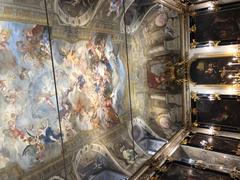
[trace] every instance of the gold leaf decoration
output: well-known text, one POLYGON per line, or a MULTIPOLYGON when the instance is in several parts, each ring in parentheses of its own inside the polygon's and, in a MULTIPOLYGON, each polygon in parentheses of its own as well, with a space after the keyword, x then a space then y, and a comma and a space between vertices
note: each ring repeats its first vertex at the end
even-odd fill
POLYGON ((197 94, 197 92, 191 92, 191 100, 192 98, 194 102, 195 102, 200 99, 197 94))
POLYGON ((193 124, 194 127, 198 127, 199 125, 197 121, 195 120, 193 124))
POLYGON ((197 30, 197 29, 196 25, 192 25, 194 26, 191 26, 190 31, 191 32, 195 33, 197 30))
POLYGON ((197 46, 199 43, 195 41, 197 40, 193 39, 191 45, 190 43, 190 48, 192 48, 192 49, 197 47, 197 46))

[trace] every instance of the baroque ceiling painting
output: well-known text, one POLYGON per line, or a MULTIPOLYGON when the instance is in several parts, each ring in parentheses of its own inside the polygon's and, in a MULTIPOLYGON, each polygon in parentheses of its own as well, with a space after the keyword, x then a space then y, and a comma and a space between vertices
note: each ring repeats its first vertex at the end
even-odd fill
POLYGON ((228 5, 217 4, 216 11, 209 10, 206 0, 172 1, 168 0, 23 0, 2 0, 0 12, 0 179, 9 180, 21 179, 25 180, 40 179, 52 180, 56 179, 83 180, 125 180, 132 176, 136 179, 168 179, 180 177, 191 178, 214 176, 229 177, 228 173, 224 174, 218 172, 227 168, 222 164, 227 161, 233 175, 238 177, 240 168, 239 115, 239 91, 240 73, 239 69, 240 57, 239 33, 235 30, 239 29, 239 3, 228 5), (212 47, 205 46, 214 35, 212 47), (214 171, 211 167, 208 163, 217 164, 214 171), (223 26, 226 21, 234 27, 223 26), (144 171, 146 176, 138 175, 139 171, 144 171), (216 25, 210 27, 212 20, 216 25), (232 146, 225 147, 230 141, 232 146), (185 12, 192 14, 188 18, 185 12), (221 41, 221 48, 216 41, 221 41), (201 9, 196 11, 195 6, 201 9))
POLYGON ((5 107, 5 110, 1 109, 3 114, 6 119, 2 121, 1 132, 1 145, 2 168, 9 162, 17 162, 24 168, 29 168, 34 164, 42 161, 48 158, 58 155, 60 147, 59 142, 62 135, 65 141, 74 136, 77 132, 94 130, 101 131, 106 131, 120 123, 119 115, 123 114, 125 110, 123 106, 123 99, 125 91, 125 68, 119 54, 118 47, 113 44, 110 36, 106 34, 94 34, 88 41, 84 41, 74 44, 70 44, 61 40, 53 40, 53 44, 54 60, 56 64, 55 72, 57 83, 61 122, 63 132, 60 134, 57 115, 57 110, 52 73, 52 69, 50 57, 49 43, 46 28, 40 25, 34 25, 6 22, 1 22, 1 93, 1 107, 5 107), (14 30, 16 35, 11 34, 14 30))
POLYGON ((37 162, 41 162, 47 158, 47 154, 51 156, 56 156, 60 153, 59 149, 60 147, 59 140, 61 135, 59 129, 57 115, 56 103, 52 73, 48 36, 45 26, 7 22, 1 22, 1 75, 1 112, 4 118, 1 122, 1 158, 5 161, 1 161, 1 167, 4 167, 7 163, 14 162, 18 162, 22 168, 27 169, 37 162))
POLYGON ((71 44, 61 40, 53 40, 54 59, 56 63, 56 73, 57 85, 59 93, 59 98, 61 121, 63 128, 69 136, 79 131, 98 130, 106 130, 120 123, 119 115, 120 115, 124 112, 123 101, 125 90, 125 68, 118 52, 118 47, 113 45, 110 35, 105 34, 95 34, 87 41, 83 41, 75 44, 71 44))

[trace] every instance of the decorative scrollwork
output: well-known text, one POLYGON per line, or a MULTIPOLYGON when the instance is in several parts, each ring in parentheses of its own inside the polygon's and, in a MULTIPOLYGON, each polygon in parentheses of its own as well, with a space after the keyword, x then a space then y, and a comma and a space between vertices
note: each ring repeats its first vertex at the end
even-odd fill
POLYGON ((214 99, 217 100, 221 100, 221 98, 219 94, 215 93, 216 94, 213 94, 214 99))
POLYGON ((155 160, 151 159, 145 164, 147 164, 151 167, 149 168, 154 168, 158 166, 159 166, 159 160, 157 159, 153 159, 155 160))
POLYGON ((189 82, 187 81, 189 80, 183 79, 179 80, 176 80, 177 84, 181 84, 185 82, 189 82))
POLYGON ((199 125, 197 121, 195 120, 193 124, 194 127, 198 127, 199 125))
POLYGON ((220 45, 218 44, 222 42, 221 41, 214 41, 214 47, 216 47, 220 45))
POLYGON ((222 41, 209 41, 208 46, 211 46, 218 47, 220 42, 222 41))
POLYGON ((197 163, 194 164, 195 167, 199 169, 203 169, 203 170, 208 168, 208 165, 203 162, 204 161, 199 160, 195 162, 197 163))
POLYGON ((158 170, 160 173, 164 173, 167 172, 168 167, 164 165, 160 167, 159 166, 158 170))
POLYGON ((168 156, 167 159, 167 161, 172 162, 176 160, 173 156, 168 156))
POLYGON ((197 30, 197 29, 196 25, 194 25, 190 27, 190 32, 191 32, 195 33, 197 30))
POLYGON ((188 139, 186 138, 180 143, 183 145, 187 145, 188 143, 188 139))
POLYGON ((196 48, 199 43, 195 41, 197 40, 193 39, 190 45, 191 50, 192 49, 196 48))
POLYGON ((240 145, 239 143, 236 150, 233 150, 233 151, 236 155, 240 156, 240 145))
POLYGON ((191 92, 191 99, 195 102, 199 100, 200 99, 197 94, 197 92, 191 92))
POLYGON ((204 149, 212 151, 213 150, 213 146, 207 145, 204 147, 204 149))
POLYGON ((238 170, 237 169, 235 166, 230 174, 231 178, 236 179, 240 179, 240 171, 238 170))

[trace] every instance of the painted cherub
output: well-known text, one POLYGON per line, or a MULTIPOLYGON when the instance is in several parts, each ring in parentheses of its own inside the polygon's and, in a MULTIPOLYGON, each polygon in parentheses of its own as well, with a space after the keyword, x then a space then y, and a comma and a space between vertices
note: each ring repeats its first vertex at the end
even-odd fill
POLYGON ((8 122, 10 134, 11 136, 17 139, 18 138, 23 140, 24 138, 25 140, 25 133, 21 130, 16 127, 15 118, 16 120, 16 114, 14 113, 12 113, 11 116, 12 119, 15 119, 8 122))
POLYGON ((88 54, 93 58, 94 58, 95 61, 98 61, 100 60, 104 57, 105 43, 107 43, 103 40, 98 41, 100 42, 95 43, 93 38, 91 38, 87 44, 86 45, 86 46, 88 50, 88 54))
POLYGON ((104 99, 103 106, 105 114, 105 120, 106 120, 105 122, 107 127, 111 127, 119 123, 120 119, 119 121, 119 117, 118 114, 117 114, 112 106, 112 99, 109 97, 105 97, 104 99))
POLYGON ((28 152, 35 152, 36 160, 43 160, 44 156, 44 152, 45 148, 44 144, 41 142, 38 136, 33 136, 29 134, 29 135, 30 136, 23 140, 28 144, 25 148, 22 153, 22 156, 26 156, 28 152))
POLYGON ((52 110, 55 110, 56 108, 56 107, 52 99, 50 98, 54 95, 50 92, 46 92, 41 94, 37 97, 37 103, 39 104, 46 103, 50 108, 51 106, 52 110))
POLYGON ((5 92, 7 89, 6 80, 0 80, 0 88, 1 92, 5 92))
POLYGON ((44 26, 40 25, 34 25, 34 26, 28 29, 26 29, 23 31, 23 35, 25 36, 27 42, 28 42, 32 45, 39 45, 40 42, 42 38, 44 31, 44 26))
POLYGON ((65 119, 63 121, 62 119, 62 123, 61 121, 63 128, 63 132, 66 138, 68 137, 72 137, 77 134, 77 133, 73 127, 71 122, 69 120, 65 119))
POLYGON ((11 35, 11 31, 7 29, 0 29, 0 50, 7 50, 8 42, 9 39, 11 35))
POLYGON ((117 17, 119 17, 120 13, 120 7, 122 6, 123 2, 123 0, 111 0, 110 3, 109 10, 107 14, 107 16, 109 16, 113 13, 111 12, 116 12, 117 17))
POLYGON ((20 93, 19 95, 19 91, 13 90, 8 90, 5 96, 5 100, 10 104, 15 104, 17 100, 18 97, 19 99, 20 93))
POLYGON ((59 131, 59 133, 57 133, 48 125, 48 121, 46 125, 42 124, 41 123, 41 127, 38 129, 36 134, 34 134, 27 129, 26 130, 27 135, 28 133, 28 137, 24 139, 24 143, 25 142, 28 144, 23 151, 22 156, 26 155, 27 153, 32 151, 36 152, 36 160, 43 160, 44 156, 45 146, 48 144, 50 144, 58 141, 62 135, 59 131))
POLYGON ((71 48, 69 49, 64 47, 60 49, 60 53, 62 54, 64 58, 63 57, 64 63, 64 64, 66 67, 70 67, 78 63, 79 59, 77 56, 76 51, 71 48))

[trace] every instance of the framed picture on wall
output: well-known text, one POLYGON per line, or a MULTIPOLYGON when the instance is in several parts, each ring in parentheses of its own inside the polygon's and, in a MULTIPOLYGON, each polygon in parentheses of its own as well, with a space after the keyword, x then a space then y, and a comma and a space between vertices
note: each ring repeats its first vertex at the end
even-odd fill
POLYGON ((239 123, 240 113, 239 108, 240 104, 240 100, 239 96, 233 95, 227 95, 201 94, 197 94, 198 98, 196 101, 196 99, 192 99, 191 103, 192 109, 192 119, 193 125, 198 127, 205 128, 212 128, 214 129, 227 131, 234 132, 240 132, 240 121, 239 123))
POLYGON ((221 45, 238 44, 240 41, 240 3, 233 3, 235 4, 230 4, 219 6, 214 7, 215 9, 207 8, 198 10, 190 16, 190 31, 191 29, 190 37, 190 41, 192 48, 199 47, 210 46, 215 45, 213 46, 221 45))
POLYGON ((212 84, 217 85, 236 85, 240 82, 238 82, 238 77, 240 65, 235 59, 236 59, 236 57, 230 56, 226 57, 207 57, 194 59, 191 63, 189 67, 189 74, 190 82, 191 82, 196 85, 208 85, 212 84))

